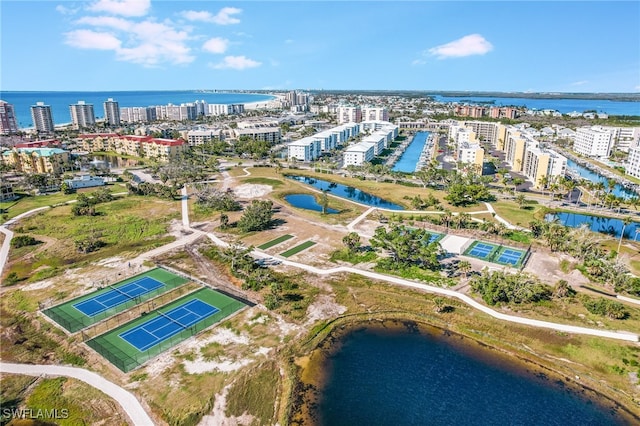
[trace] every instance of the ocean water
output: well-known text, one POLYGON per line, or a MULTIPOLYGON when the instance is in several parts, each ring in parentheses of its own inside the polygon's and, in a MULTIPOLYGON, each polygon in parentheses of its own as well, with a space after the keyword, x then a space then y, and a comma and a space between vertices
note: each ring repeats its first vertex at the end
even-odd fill
POLYGON ((143 107, 159 105, 188 103, 198 100, 203 100, 211 104, 234 104, 258 102, 274 99, 273 95, 240 93, 221 93, 210 91, 126 91, 94 92, 42 92, 20 91, 0 91, 0 99, 14 105, 18 127, 23 128, 33 127, 30 107, 38 102, 43 102, 47 105, 51 106, 54 124, 63 124, 71 122, 69 105, 77 103, 81 100, 93 105, 96 118, 102 118, 104 114, 103 104, 108 98, 112 98, 119 103, 119 107, 143 107))
POLYGON ((489 102, 487 106, 512 106, 525 107, 530 109, 541 110, 547 109, 556 110, 564 114, 576 111, 581 113, 587 111, 595 111, 605 113, 611 115, 640 115, 640 102, 626 101, 616 101, 597 99, 556 99, 489 97, 476 97, 472 96, 464 97, 454 97, 437 95, 433 98, 440 102, 450 102, 467 103, 471 104, 478 103, 483 104, 489 102))
POLYGON ((528 372, 521 364, 519 369, 509 365, 489 350, 478 346, 465 351, 460 344, 451 344, 447 340, 460 340, 459 336, 440 336, 413 330, 383 330, 379 328, 363 328, 351 332, 340 339, 340 349, 329 359, 324 367, 329 373, 328 381, 321 391, 316 413, 319 424, 332 426, 349 425, 401 426, 406 425, 543 425, 547 426, 590 425, 596 426, 625 424, 624 420, 613 413, 580 396, 580 392, 571 389, 562 382, 556 382, 539 373, 528 372))

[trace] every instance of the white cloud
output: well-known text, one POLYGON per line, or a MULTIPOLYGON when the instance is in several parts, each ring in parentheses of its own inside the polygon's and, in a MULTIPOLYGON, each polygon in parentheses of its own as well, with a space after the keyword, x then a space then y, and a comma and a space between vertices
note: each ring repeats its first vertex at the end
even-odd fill
POLYGON ((261 64, 260 62, 250 59, 244 56, 226 56, 222 62, 217 64, 211 64, 210 66, 215 69, 231 69, 242 70, 250 68, 254 68, 260 66, 261 64))
POLYGON ((62 5, 57 5, 55 9, 57 12, 63 15, 72 15, 78 12, 80 10, 77 8, 72 8, 62 5))
POLYGON ((474 55, 483 55, 494 49, 493 45, 482 36, 479 34, 471 34, 454 41, 428 49, 428 54, 435 56, 439 59, 458 57, 464 57, 474 55))
POLYGON ((211 53, 220 54, 224 53, 228 49, 229 40, 217 37, 208 40, 204 43, 202 48, 206 51, 211 53))
POLYGON ((640 85, 636 85, 638 86, 635 86, 635 90, 638 91, 640 91, 640 85))
POLYGON ((419 65, 423 65, 427 63, 425 60, 421 59, 417 59, 413 61, 412 62, 411 64, 415 66, 419 65))
POLYGON ((151 21, 134 22, 124 19, 112 17, 86 17, 79 19, 76 23, 112 29, 115 33, 84 29, 72 31, 66 34, 66 43, 73 47, 85 49, 113 50, 118 60, 140 64, 147 66, 156 66, 163 63, 184 64, 191 62, 196 58, 190 54, 191 49, 187 44, 189 37, 188 32, 176 30, 168 23, 159 23, 151 21))
POLYGON ((240 20, 231 16, 231 15, 235 15, 241 13, 242 11, 241 9, 230 7, 222 8, 214 18, 214 22, 220 25, 238 24, 240 20))
POLYGON ((213 23, 220 25, 227 25, 240 23, 240 20, 230 15, 236 15, 242 12, 241 9, 230 7, 224 7, 215 15, 214 15, 207 11, 185 11, 180 14, 189 21, 195 21, 213 23))
POLYGON ((82 49, 111 50, 116 50, 120 48, 121 44, 120 40, 112 34, 103 32, 98 32, 90 30, 75 30, 65 34, 66 39, 65 43, 71 46, 82 49))
POLYGON ((95 12, 106 12, 111 14, 131 17, 138 16, 145 16, 148 12, 151 6, 151 0, 99 0, 88 6, 88 10, 95 12))

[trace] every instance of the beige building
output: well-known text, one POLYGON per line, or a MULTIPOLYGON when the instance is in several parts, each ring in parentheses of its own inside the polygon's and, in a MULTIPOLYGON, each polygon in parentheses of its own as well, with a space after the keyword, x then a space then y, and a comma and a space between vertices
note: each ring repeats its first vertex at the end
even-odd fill
POLYGON ((114 152, 118 154, 140 157, 154 158, 160 161, 167 161, 177 156, 190 147, 182 140, 154 138, 148 136, 120 135, 113 133, 102 133, 100 134, 83 134, 78 136, 79 145, 83 151, 92 152, 101 151, 110 152, 114 152))
POLYGON ((561 155, 552 150, 544 150, 537 147, 529 146, 526 151, 523 168, 522 172, 533 184, 536 189, 542 189, 544 180, 546 177, 550 178, 564 176, 566 171, 567 159, 561 155))
POLYGON ((505 152, 505 159, 514 171, 521 172, 524 164, 524 156, 526 148, 526 140, 523 136, 520 131, 513 129, 509 129, 506 135, 503 151, 505 152))
POLYGON ((58 173, 62 172, 62 165, 68 161, 69 156, 68 152, 58 148, 15 148, 12 150, 8 150, 2 153, 2 161, 9 165, 13 165, 17 171, 25 173, 58 173))

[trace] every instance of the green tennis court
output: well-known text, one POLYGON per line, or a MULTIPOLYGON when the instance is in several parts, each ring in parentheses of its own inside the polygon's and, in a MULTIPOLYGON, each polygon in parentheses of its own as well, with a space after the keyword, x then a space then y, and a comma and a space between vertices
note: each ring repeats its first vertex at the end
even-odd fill
POLYGON ((280 254, 281 256, 285 257, 289 257, 294 255, 316 244, 314 241, 307 241, 290 249, 280 254))
POLYGON ((75 332, 92 325, 116 314, 124 311, 143 302, 180 286, 189 281, 184 278, 160 268, 155 268, 98 290, 44 310, 43 313, 70 332, 75 332))
POLYGON ((194 335, 208 328, 246 306, 242 302, 209 288, 203 288, 148 313, 144 314, 138 318, 109 331, 86 342, 88 346, 92 348, 118 368, 125 373, 130 371, 194 335))
POLYGON ((265 250, 279 244, 292 238, 293 238, 293 236, 288 234, 286 234, 279 237, 269 241, 257 247, 258 249, 265 250))

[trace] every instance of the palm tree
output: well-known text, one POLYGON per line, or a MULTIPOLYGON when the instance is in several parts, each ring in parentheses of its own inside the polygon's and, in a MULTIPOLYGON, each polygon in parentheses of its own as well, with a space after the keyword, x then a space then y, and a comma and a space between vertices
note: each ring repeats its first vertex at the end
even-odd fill
POLYGON ((622 239, 623 239, 624 233, 626 226, 630 224, 632 221, 631 217, 627 216, 622 219, 623 226, 619 240, 619 242, 617 250, 616 258, 618 258, 620 252, 622 239))
POLYGON ((464 273, 465 277, 465 279, 468 278, 468 273, 472 270, 472 266, 470 262, 466 260, 462 260, 458 263, 457 268, 459 272, 460 270, 460 273, 464 273))

